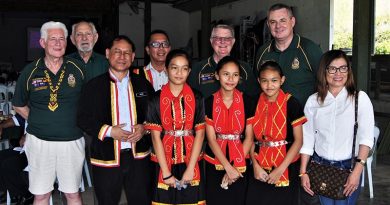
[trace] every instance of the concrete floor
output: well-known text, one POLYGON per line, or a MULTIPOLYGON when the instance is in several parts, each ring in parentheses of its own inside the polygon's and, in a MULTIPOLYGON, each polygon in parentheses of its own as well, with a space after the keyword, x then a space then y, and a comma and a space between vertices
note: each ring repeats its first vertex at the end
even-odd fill
MULTIPOLYGON (((369 189, 367 175, 367 173, 365 177, 365 186, 361 188, 361 193, 358 201, 358 205, 390 205, 390 155, 384 155, 380 156, 376 156, 372 168, 373 173, 374 193, 374 198, 370 199, 369 196, 369 189)), ((93 194, 93 189, 87 187, 85 192, 82 193, 83 203, 85 205, 94 205, 93 194)), ((60 205, 65 204, 60 202, 58 192, 54 192, 54 200, 53 205, 60 205)), ((124 205, 127 204, 123 193, 120 205, 124 205)))
MULTIPOLYGON (((374 198, 370 199, 369 194, 369 189, 367 176, 365 176, 365 186, 361 188, 361 193, 358 201, 358 205, 390 205, 390 154, 385 155, 381 155, 374 158, 374 162, 372 166, 374 188, 374 198)), ((86 191, 82 193, 83 205, 94 205, 93 188, 85 187, 86 191)), ((382 135, 386 127, 390 125, 390 119, 387 117, 376 117, 376 123, 380 130, 382 135)), ((53 196, 53 205, 61 205, 66 204, 65 201, 64 197, 59 195, 58 191, 54 191, 53 196)), ((123 193, 120 205, 126 205, 126 199, 123 193)), ((381 136, 383 138, 384 137, 390 137, 390 136, 381 136)))
MULTIPOLYGON (((367 175, 365 177, 365 186, 361 188, 361 193, 358 201, 358 205, 390 205, 390 155, 384 155, 380 156, 376 156, 372 168, 373 173, 374 193, 374 198, 370 199, 369 196, 369 189, 367 175)), ((93 192, 93 188, 86 187, 86 191, 82 193, 83 205, 94 205, 93 192)), ((53 195, 53 205, 61 205, 66 204, 64 199, 60 200, 61 196, 59 194, 56 190, 53 195)), ((123 193, 122 197, 120 205, 127 205, 126 200, 123 193)), ((4 203, 0 205, 5 205, 4 203)))

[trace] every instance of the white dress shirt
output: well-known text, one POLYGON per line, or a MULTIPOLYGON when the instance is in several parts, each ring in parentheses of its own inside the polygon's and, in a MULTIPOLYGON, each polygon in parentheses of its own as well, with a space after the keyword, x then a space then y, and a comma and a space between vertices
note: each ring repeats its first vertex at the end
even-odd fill
MULTIPOLYGON (((314 151, 320 156, 328 160, 333 160, 337 161, 349 159, 351 158, 355 116, 355 101, 354 97, 348 97, 348 93, 345 86, 335 98, 328 90, 327 96, 321 106, 317 100, 317 93, 310 96, 304 108, 304 113, 308 120, 303 126, 303 145, 300 151, 303 154, 312 155, 314 151)), ((374 141, 373 131, 374 129, 374 118, 373 107, 369 98, 365 92, 360 91, 358 101, 358 129, 356 139, 355 156, 357 156, 359 148, 359 145, 365 145, 372 148, 374 141)))
MULTIPOLYGON (((131 99, 128 94, 128 89, 130 78, 128 73, 120 82, 119 79, 110 71, 109 71, 112 78, 116 79, 116 84, 118 91, 118 101, 119 119, 119 123, 117 124, 127 124, 121 129, 132 132, 133 130, 132 128, 133 124, 132 120, 130 118, 130 108, 131 102, 129 102, 129 99, 131 99)), ((129 142, 121 141, 121 149, 124 149, 131 148, 131 143, 129 142)), ((107 130, 106 135, 106 137, 111 137, 111 134, 112 126, 107 130)), ((131 108, 134 109, 136 108, 131 108)))
POLYGON ((153 81, 153 87, 155 91, 161 90, 161 87, 166 84, 167 84, 168 80, 168 77, 165 71, 158 72, 155 68, 153 68, 151 63, 149 63, 146 68, 148 71, 148 68, 151 72, 153 81))

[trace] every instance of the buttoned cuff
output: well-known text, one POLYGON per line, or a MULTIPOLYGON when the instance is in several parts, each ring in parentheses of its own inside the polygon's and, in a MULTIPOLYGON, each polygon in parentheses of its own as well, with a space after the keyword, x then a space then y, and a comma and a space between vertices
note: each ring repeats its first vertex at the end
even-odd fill
POLYGON ((304 154, 312 156, 314 152, 314 150, 312 149, 305 148, 301 148, 300 150, 300 154, 304 154))
POLYGON ((359 145, 365 145, 369 147, 371 148, 369 149, 372 149, 374 142, 371 140, 367 139, 363 139, 359 141, 359 145))

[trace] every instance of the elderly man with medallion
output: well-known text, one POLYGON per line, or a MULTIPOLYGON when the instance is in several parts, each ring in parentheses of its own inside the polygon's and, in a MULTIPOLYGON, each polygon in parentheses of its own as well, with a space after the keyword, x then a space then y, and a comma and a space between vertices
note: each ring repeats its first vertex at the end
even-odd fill
POLYGON ((16 112, 28 121, 25 147, 29 168, 29 191, 35 195, 34 204, 48 204, 54 182, 57 178, 59 186, 58 189, 65 194, 67 200, 67 204, 74 205, 81 205, 82 203, 80 195, 78 191, 80 186, 83 162, 85 155, 84 148, 85 144, 82 132, 76 125, 77 105, 83 84, 84 78, 83 70, 79 66, 79 61, 64 57, 67 41, 66 39, 68 34, 66 27, 63 23, 50 21, 42 25, 41 30, 41 37, 39 41, 41 46, 45 51, 45 56, 30 63, 23 69, 17 83, 13 104, 16 112))

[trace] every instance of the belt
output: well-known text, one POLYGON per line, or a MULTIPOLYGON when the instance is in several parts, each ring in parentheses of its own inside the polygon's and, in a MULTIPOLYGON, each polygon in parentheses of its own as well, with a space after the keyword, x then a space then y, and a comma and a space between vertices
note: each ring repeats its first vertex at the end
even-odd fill
POLYGON ((285 140, 281 140, 279 141, 266 141, 264 142, 256 141, 255 144, 260 146, 263 147, 275 147, 285 145, 289 143, 285 140))
POLYGON ((165 130, 164 133, 164 134, 173 136, 177 137, 181 137, 186 136, 193 135, 193 130, 167 130, 169 131, 165 130))
POLYGON ((236 140, 240 139, 241 135, 235 134, 237 135, 233 134, 217 134, 217 136, 219 139, 226 140, 236 140))

